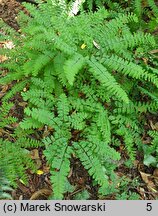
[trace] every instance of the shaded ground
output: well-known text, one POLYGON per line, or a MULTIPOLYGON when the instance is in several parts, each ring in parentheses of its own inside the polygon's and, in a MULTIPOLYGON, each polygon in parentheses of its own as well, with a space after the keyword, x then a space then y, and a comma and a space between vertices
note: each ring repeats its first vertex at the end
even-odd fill
POLYGON ((0 0, 0 18, 2 18, 7 24, 13 28, 18 31, 19 30, 19 26, 17 20, 16 20, 17 18, 17 14, 18 16, 19 11, 23 11, 24 13, 29 15, 28 11, 18 2, 15 0, 0 0))

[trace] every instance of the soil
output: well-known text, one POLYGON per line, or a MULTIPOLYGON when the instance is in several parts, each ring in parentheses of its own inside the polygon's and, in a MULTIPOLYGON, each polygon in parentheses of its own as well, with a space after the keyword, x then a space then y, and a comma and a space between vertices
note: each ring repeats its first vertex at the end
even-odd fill
POLYGON ((13 28, 17 31, 19 30, 19 25, 16 19, 17 19, 17 14, 18 16, 19 11, 23 11, 25 14, 29 15, 28 11, 25 8, 25 7, 20 4, 21 3, 16 1, 16 0, 0 0, 0 18, 2 18, 9 26, 13 28))

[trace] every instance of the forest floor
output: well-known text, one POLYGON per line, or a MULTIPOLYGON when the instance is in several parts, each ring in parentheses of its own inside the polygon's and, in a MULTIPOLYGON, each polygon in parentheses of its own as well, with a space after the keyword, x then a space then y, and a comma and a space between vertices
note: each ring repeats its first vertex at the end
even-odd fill
MULTIPOLYGON (((128 183, 124 189, 122 186, 122 190, 129 190, 138 194, 142 200, 149 199, 153 200, 158 198, 158 170, 152 167, 148 167, 143 164, 143 155, 139 152, 137 152, 136 160, 134 162, 133 166, 129 168, 124 163, 127 156, 123 146, 120 146, 118 150, 121 154, 122 158, 115 173, 120 177, 124 177, 127 179, 128 183), (136 179, 137 183, 133 183, 136 179)), ((39 172, 34 174, 29 170, 27 170, 28 182, 26 186, 22 181, 18 181, 18 188, 12 191, 12 196, 14 200, 25 200, 32 199, 30 200, 48 199, 48 198, 52 191, 50 180, 50 176, 49 167, 46 163, 42 147, 37 149, 29 149, 31 157, 35 162, 38 168, 39 172)), ((114 195, 103 197, 98 197, 98 186, 93 186, 92 181, 87 172, 83 167, 79 160, 75 158, 71 158, 71 169, 68 177, 69 181, 75 187, 73 192, 66 193, 64 199, 74 199, 74 196, 80 192, 86 189, 89 193, 89 199, 107 199, 112 200, 116 199, 115 193, 114 195)), ((13 0, 0 0, 2 6, 0 10, 0 17, 9 25, 13 28, 18 31, 19 27, 16 18, 17 14, 19 10, 25 10, 23 6, 13 0), (11 4, 7 4, 8 1, 11 4)), ((23 111, 25 105, 21 97, 18 93, 12 100, 15 105, 11 110, 9 114, 21 120, 23 117, 23 111)), ((16 125, 12 125, 12 128, 6 128, 0 129, 0 138, 9 138, 16 125)), ((146 117, 146 128, 148 129, 153 127, 157 124, 158 120, 154 118, 151 114, 146 117)), ((0 86, 0 100, 11 87, 11 85, 0 86)), ((0 41, 0 47, 2 50, 5 46, 10 48, 11 41, 0 41)), ((145 144, 150 143, 150 137, 145 135, 142 138, 145 144)), ((8 59, 4 56, 0 55, 0 62, 3 62, 8 59)), ((2 75, 8 72, 3 71, 2 75)))

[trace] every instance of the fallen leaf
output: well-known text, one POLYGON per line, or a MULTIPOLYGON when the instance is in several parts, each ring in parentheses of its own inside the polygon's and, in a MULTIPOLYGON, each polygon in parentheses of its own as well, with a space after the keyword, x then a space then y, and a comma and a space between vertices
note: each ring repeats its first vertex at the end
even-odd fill
POLYGON ((41 189, 33 193, 30 199, 31 200, 38 200, 42 197, 43 199, 43 197, 47 198, 52 194, 52 190, 50 189, 41 189))
POLYGON ((100 49, 100 45, 98 44, 93 40, 93 45, 98 49, 100 49))
POLYGON ((2 98, 5 94, 6 93, 0 93, 0 98, 2 98))
POLYGON ((50 172, 50 166, 43 166, 43 171, 46 175, 47 174, 50 172))
POLYGON ((68 175, 68 179, 69 178, 71 177, 73 172, 73 169, 72 166, 68 175))
POLYGON ((31 158, 34 160, 35 160, 36 168, 39 169, 41 167, 42 163, 40 159, 38 149, 34 149, 30 151, 31 158))
POLYGON ((39 154, 38 149, 33 149, 32 151, 31 149, 30 155, 31 153, 31 158, 34 160, 39 159, 39 154))
POLYGON ((156 186, 158 186, 158 168, 156 168, 153 173, 154 183, 155 181, 156 186))
POLYGON ((141 174, 142 179, 146 184, 149 190, 153 192, 157 192, 156 186, 155 185, 153 181, 152 182, 152 178, 151 174, 148 174, 140 171, 140 176, 141 174))
POLYGON ((0 63, 4 62, 4 61, 8 60, 8 57, 5 55, 0 55, 0 63))
POLYGON ((4 43, 4 48, 9 49, 13 49, 15 46, 13 42, 11 41, 6 41, 6 43, 4 43))
POLYGON ((20 195, 19 198, 19 200, 23 200, 23 195, 20 195))
POLYGON ((157 130, 158 132, 158 122, 156 122, 155 125, 155 130, 157 130))
POLYGON ((42 165, 42 161, 40 159, 36 159, 35 161, 36 165, 36 168, 39 169, 42 165))
POLYGON ((137 189, 138 192, 141 196, 143 200, 146 199, 146 196, 144 188, 140 187, 141 188, 137 189))
POLYGON ((152 129, 153 130, 154 130, 158 131, 158 122, 157 122, 154 124, 150 119, 149 121, 150 125, 152 129))
POLYGON ((152 50, 148 53, 153 54, 158 53, 158 49, 154 49, 156 50, 152 50))
POLYGON ((3 85, 1 91, 3 93, 4 93, 8 90, 9 86, 7 85, 3 85))
POLYGON ((18 103, 19 106, 24 107, 27 105, 27 102, 22 102, 18 103))
POLYGON ((153 173, 153 176, 158 177, 158 168, 156 168, 153 173))

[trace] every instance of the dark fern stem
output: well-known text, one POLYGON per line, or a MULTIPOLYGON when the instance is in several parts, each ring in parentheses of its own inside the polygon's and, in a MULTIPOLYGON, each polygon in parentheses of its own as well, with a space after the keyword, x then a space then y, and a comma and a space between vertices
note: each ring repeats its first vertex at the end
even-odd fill
POLYGON ((16 0, 16 1, 21 3, 24 2, 30 3, 35 5, 39 5, 38 4, 35 0, 16 0))

